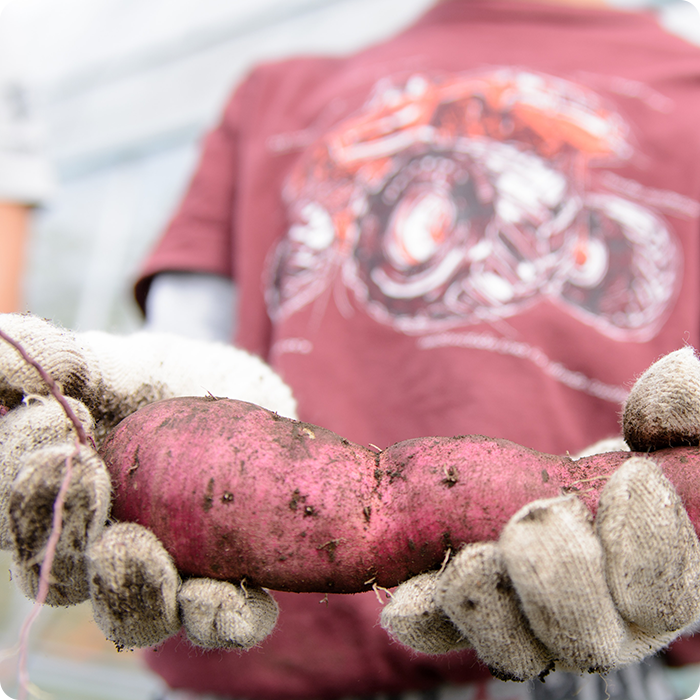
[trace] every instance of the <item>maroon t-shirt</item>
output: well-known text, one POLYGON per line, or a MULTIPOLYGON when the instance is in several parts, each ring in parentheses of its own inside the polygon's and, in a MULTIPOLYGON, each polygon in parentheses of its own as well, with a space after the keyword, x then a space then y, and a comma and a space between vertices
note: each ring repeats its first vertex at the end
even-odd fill
MULTIPOLYGON (((143 303, 151 276, 167 269, 210 272, 233 277, 241 293, 236 343, 265 357, 293 388, 303 420, 325 426, 356 442, 382 447, 410 437, 473 433, 505 438, 542 451, 563 454, 619 432, 619 411, 634 378, 659 356, 689 343, 700 346, 698 219, 700 212, 700 50, 660 29, 652 15, 497 0, 453 0, 440 4, 395 39, 346 58, 304 58, 258 67, 235 92, 218 127, 206 139, 200 166, 176 215, 143 269, 136 296, 143 303)), ((363 595, 319 605, 317 597, 284 595, 279 630, 259 649, 247 655, 192 655, 172 642, 150 661, 170 681, 245 697, 309 697, 389 691, 463 680, 478 672, 469 654, 440 658, 418 657, 395 646, 376 625, 377 604, 363 595)))

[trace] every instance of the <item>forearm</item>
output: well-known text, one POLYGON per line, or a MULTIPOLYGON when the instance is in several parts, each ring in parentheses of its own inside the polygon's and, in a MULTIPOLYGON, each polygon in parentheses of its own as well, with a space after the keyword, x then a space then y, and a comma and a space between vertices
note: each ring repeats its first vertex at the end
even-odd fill
POLYGON ((25 261, 26 242, 29 225, 30 207, 21 204, 0 201, 0 312, 14 312, 20 310, 21 300, 21 282, 25 261))
POLYGON ((236 294, 235 287, 231 281, 218 275, 181 272, 165 272, 157 275, 153 281, 146 303, 146 322, 145 329, 150 331, 174 333, 197 339, 230 342, 234 323, 234 314, 236 294))

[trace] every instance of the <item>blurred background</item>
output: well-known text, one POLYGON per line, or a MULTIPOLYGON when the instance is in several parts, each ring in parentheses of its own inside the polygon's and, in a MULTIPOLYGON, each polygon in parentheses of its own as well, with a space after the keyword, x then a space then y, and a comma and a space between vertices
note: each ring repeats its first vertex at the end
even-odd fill
POLYGON ((45 129, 47 149, 58 179, 56 191, 35 221, 25 291, 25 307, 76 329, 131 330, 141 322, 131 300, 129 286, 134 270, 163 226, 189 177, 202 133, 213 123, 233 87, 254 62, 302 53, 344 53, 379 39, 413 20, 433 0, 131 0, 11 0, 0 17, 0 61, 8 61, 24 87, 29 107, 45 129))
MULTIPOLYGON (((142 0, 10 0, 0 15, 0 60, 21 83, 27 106, 44 131, 46 149, 55 170, 56 186, 45 207, 34 217, 24 295, 24 308, 77 329, 133 330, 142 321, 132 302, 130 284, 136 267, 165 224, 186 183, 194 165, 201 136, 217 118, 228 93, 254 63, 301 53, 341 54, 362 47, 404 27, 434 0, 142 0)), ((654 4, 665 26, 700 44, 700 13, 686 0, 668 0, 654 4)), ((643 5, 643 0, 613 0, 614 5, 643 5)))
MULTIPOLYGON (((141 259, 162 230, 188 181, 203 133, 214 123, 231 89, 255 62, 302 54, 342 54, 375 42, 412 22, 434 0, 118 0, 0 0, 0 70, 17 77, 23 103, 36 120, 54 172, 54 185, 44 205, 33 213, 22 308, 75 329, 127 332, 138 328, 142 320, 131 297, 131 283, 141 259)), ((161 684, 141 667, 134 653, 116 653, 92 623, 89 606, 69 610, 44 610, 33 630, 29 666, 32 679, 41 689, 37 696, 64 700, 156 700, 161 684)), ((0 686, 12 697, 16 697, 16 660, 11 651, 30 606, 9 583, 9 560, 0 557, 0 650, 0 686)), ((686 0, 614 0, 612 5, 651 7, 669 30, 700 46, 700 12, 686 0)), ((676 681, 690 696, 697 688, 697 674, 678 672, 676 681)))

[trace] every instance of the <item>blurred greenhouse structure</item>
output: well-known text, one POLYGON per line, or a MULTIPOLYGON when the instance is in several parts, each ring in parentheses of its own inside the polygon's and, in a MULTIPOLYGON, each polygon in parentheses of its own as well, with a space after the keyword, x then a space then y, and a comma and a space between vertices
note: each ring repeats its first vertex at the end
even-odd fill
POLYGON ((301 53, 341 53, 376 40, 414 19, 432 0, 198 0, 11 0, 0 17, 0 61, 8 61, 26 88, 28 103, 46 130, 46 145, 58 178, 57 191, 35 222, 25 294, 27 309, 76 329, 108 329, 123 332, 137 327, 141 319, 131 300, 130 285, 136 267, 166 222, 191 173, 202 134, 215 121, 228 94, 253 63, 301 53))

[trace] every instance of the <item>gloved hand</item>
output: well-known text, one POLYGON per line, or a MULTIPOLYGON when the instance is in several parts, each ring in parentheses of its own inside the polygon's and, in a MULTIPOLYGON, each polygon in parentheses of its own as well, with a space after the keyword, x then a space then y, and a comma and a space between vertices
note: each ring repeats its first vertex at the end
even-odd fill
MULTIPOLYGON (((547 674, 552 668, 601 673, 637 662, 666 646, 700 618, 700 543, 679 497, 652 457, 633 455, 612 475, 601 495, 596 519, 574 494, 533 502, 514 514, 497 541, 464 546, 440 571, 420 575, 399 586, 382 612, 382 625, 403 644, 432 655, 471 646, 497 677, 521 681, 547 674)), ((700 420, 700 364, 689 347, 661 359, 637 381, 627 401, 623 419, 623 432, 632 449, 643 453, 663 447, 698 444, 700 420)))
MULTIPOLYGON (((395 632, 406 621, 404 639, 434 654, 470 642, 499 675, 521 677, 541 674, 554 663, 599 670, 630 662, 669 642, 683 625, 697 617, 697 541, 670 486, 658 475, 651 496, 627 498, 645 482, 646 463, 620 470, 620 486, 610 489, 610 523, 623 523, 611 537, 591 533, 590 518, 574 498, 530 506, 509 524, 494 554, 487 545, 472 545, 440 573, 420 576, 401 587, 384 615, 384 623, 395 632), (450 576, 471 576, 476 569, 479 589, 491 590, 506 600, 512 584, 520 597, 511 597, 505 615, 497 611, 468 616, 472 622, 445 622, 451 593, 456 593, 459 609, 470 609, 463 584, 450 583, 450 576), (602 540, 608 543, 606 566, 620 572, 622 593, 628 577, 652 573, 649 586, 644 581, 630 590, 654 592, 652 603, 632 597, 631 614, 623 606, 624 595, 611 589, 605 615, 591 614, 601 602, 600 568, 602 540), (525 636, 516 655, 511 642, 514 627, 503 626, 518 611, 525 610, 525 636), (520 578, 512 563, 504 575, 499 560, 509 548, 507 532, 514 531, 510 547, 526 574, 520 578), (657 612, 650 627, 633 616, 640 606, 657 612), (449 639, 441 642, 423 630, 436 622, 449 639), (550 520, 548 546, 542 546, 536 526, 550 520), (644 547, 629 550, 615 545, 641 535, 644 547), (569 581, 571 592, 580 597, 567 607, 561 580, 569 581), (665 500, 666 520, 647 517, 657 510, 658 499, 665 500), (565 642, 592 635, 591 654, 585 644, 566 646, 565 642), (615 605, 622 616, 644 628, 645 632, 615 620, 615 605), (655 567, 671 572, 671 583, 658 581, 655 567), (628 550, 648 555, 652 565, 627 556, 628 550), (532 611, 544 610, 541 632, 532 611), (680 547, 663 548, 663 538, 682 543, 680 547), (606 624, 597 632, 598 616, 612 623, 613 633, 606 624), (655 533, 661 537, 662 546, 648 547, 655 533), (420 600, 402 593, 422 590, 420 600), (479 639, 473 628, 487 634, 479 639), (652 534, 643 530, 650 522, 652 534)), ((249 647, 261 640, 274 624, 277 608, 266 593, 220 581, 190 579, 182 583, 170 557, 152 533, 133 523, 120 523, 102 530, 109 506, 109 479, 100 460, 89 446, 73 447, 74 429, 50 399, 40 395, 46 388, 10 348, 0 350, 0 402, 10 410, 1 422, 3 477, 0 484, 0 523, 4 516, 21 583, 33 595, 50 527, 50 510, 69 463, 81 477, 71 481, 51 593, 55 605, 76 602, 90 595, 98 623, 106 636, 121 646, 150 646, 173 634, 182 623, 195 645, 249 647)), ((97 444, 108 428, 143 403, 173 395, 213 393, 243 398, 289 414, 294 404, 287 388, 259 361, 232 349, 173 338, 155 339, 136 335, 123 339, 97 334, 72 335, 31 317, 0 317, 0 327, 21 342, 62 384, 64 392, 85 402, 75 404, 75 410, 97 444), (269 386, 282 403, 271 403, 262 396, 269 386)), ((602 505, 596 526, 605 521, 602 505)))
POLYGON ((62 529, 52 566, 48 605, 70 605, 91 599, 96 621, 106 636, 120 647, 151 646, 176 633, 183 624, 194 644, 212 647, 249 647, 258 643, 274 627, 278 607, 267 592, 229 583, 195 578, 182 582, 169 555, 152 533, 135 523, 120 523, 107 527, 110 502, 110 477, 95 449, 111 427, 138 408, 153 401, 174 396, 215 394, 254 402, 291 417, 297 409, 290 390, 266 364, 247 353, 223 344, 203 343, 174 336, 142 334, 120 337, 97 332, 74 334, 30 315, 1 315, 0 330, 13 339, 56 380, 87 435, 87 443, 76 447, 76 429, 35 368, 29 366, 13 346, 0 341, 0 548, 13 550, 13 577, 28 597, 37 597, 40 572, 52 528, 53 507, 69 466, 73 472, 64 503, 62 529))

